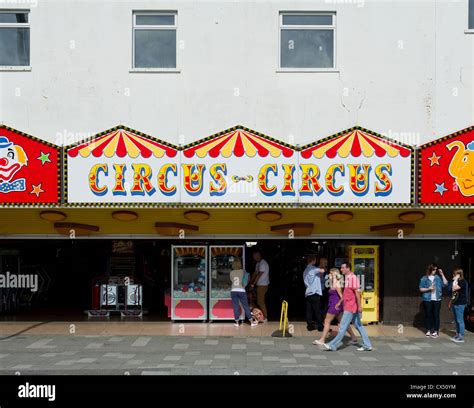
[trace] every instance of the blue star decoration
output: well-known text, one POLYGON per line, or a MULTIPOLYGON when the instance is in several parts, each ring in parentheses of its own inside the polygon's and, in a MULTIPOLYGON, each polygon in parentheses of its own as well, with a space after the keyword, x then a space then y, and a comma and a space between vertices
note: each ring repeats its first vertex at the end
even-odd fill
POLYGON ((443 196, 444 192, 448 191, 448 189, 444 187, 445 182, 439 184, 435 183, 436 188, 434 192, 436 193, 440 193, 441 196, 443 196))
POLYGON ((43 166, 47 162, 51 162, 50 158, 49 157, 50 153, 48 153, 46 154, 41 151, 41 156, 36 159, 41 161, 43 166))

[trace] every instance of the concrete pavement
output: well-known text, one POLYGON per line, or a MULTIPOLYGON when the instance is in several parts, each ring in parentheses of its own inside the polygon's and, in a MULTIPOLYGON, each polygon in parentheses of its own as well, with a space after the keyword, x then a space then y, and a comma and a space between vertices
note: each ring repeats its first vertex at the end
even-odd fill
POLYGON ((170 335, 152 335, 143 333, 147 325, 137 322, 116 325, 115 329, 105 322, 95 323, 95 334, 84 333, 87 322, 80 324, 58 322, 50 323, 50 331, 40 325, 21 330, 12 321, 9 325, 4 322, 0 324, 0 374, 102 374, 125 375, 243 375, 247 374, 292 375, 390 375, 394 374, 435 375, 453 375, 474 374, 474 334, 468 333, 464 344, 455 344, 449 340, 449 332, 436 339, 426 338, 418 329, 386 326, 382 335, 382 327, 367 326, 374 348, 373 352, 358 352, 355 346, 345 345, 336 352, 329 352, 311 344, 316 333, 298 329, 303 335, 296 335, 292 338, 274 338, 267 334, 259 334, 258 330, 267 332, 277 328, 277 324, 260 325, 257 331, 245 326, 237 328, 228 323, 219 323, 215 325, 162 323, 162 330, 174 332, 170 335), (143 329, 123 334, 124 327, 137 329, 141 324, 143 329), (105 334, 97 327, 108 327, 109 333, 105 334), (220 324, 221 335, 212 334, 207 331, 219 331, 220 324))

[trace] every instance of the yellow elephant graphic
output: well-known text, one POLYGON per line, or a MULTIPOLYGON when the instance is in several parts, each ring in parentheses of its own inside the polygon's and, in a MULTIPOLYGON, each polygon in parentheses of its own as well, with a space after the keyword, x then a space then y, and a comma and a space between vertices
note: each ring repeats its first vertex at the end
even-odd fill
POLYGON ((450 150, 457 147, 457 150, 454 155, 449 166, 449 173, 455 180, 460 191, 463 196, 469 197, 474 195, 474 140, 465 146, 462 141, 455 141, 447 145, 447 149, 450 150))

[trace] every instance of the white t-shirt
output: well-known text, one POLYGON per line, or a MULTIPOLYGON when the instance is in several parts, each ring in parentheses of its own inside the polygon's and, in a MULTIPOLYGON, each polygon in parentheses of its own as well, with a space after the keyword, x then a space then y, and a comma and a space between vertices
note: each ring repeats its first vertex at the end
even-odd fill
POLYGON ((257 263, 256 267, 256 271, 258 272, 262 272, 262 273, 256 284, 256 286, 268 286, 270 282, 269 275, 269 266, 267 262, 263 259, 257 263))
MULTIPOLYGON (((431 292, 431 299, 432 301, 436 301, 438 300, 436 296, 436 290, 431 292)), ((433 282, 434 284, 435 277, 434 275, 432 275, 428 276, 428 277, 432 284, 433 282)))

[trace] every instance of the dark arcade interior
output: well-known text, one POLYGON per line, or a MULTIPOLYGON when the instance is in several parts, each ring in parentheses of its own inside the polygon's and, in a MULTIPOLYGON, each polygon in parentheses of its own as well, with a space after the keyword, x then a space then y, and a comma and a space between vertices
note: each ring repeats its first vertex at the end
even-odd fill
MULTIPOLYGON (((305 310, 304 286, 302 274, 306 265, 305 255, 312 254, 329 258, 329 269, 345 258, 347 246, 353 244, 380 245, 380 322, 393 324, 410 323, 417 325, 421 322, 420 307, 421 301, 418 290, 418 283, 428 263, 435 262, 445 269, 450 280, 453 268, 459 265, 465 270, 467 281, 472 282, 472 259, 474 252, 474 241, 420 240, 301 240, 259 240, 256 244, 239 240, 132 240, 79 239, 33 240, 2 240, 0 246, 1 273, 39 274, 39 290, 34 293, 27 289, 16 289, 16 293, 12 295, 13 289, 0 289, 0 320, 49 320, 88 319, 84 311, 92 307, 94 284, 101 278, 120 274, 130 276, 143 285, 143 307, 146 312, 142 319, 154 321, 169 321, 168 312, 164 299, 165 291, 171 287, 171 245, 245 245, 245 269, 252 273, 256 267, 251 254, 257 247, 270 265, 270 283, 267 299, 270 320, 279 320, 282 299, 289 303, 289 320, 303 321, 305 310)), ((451 316, 447 310, 442 313, 442 320, 450 321, 451 316)))

